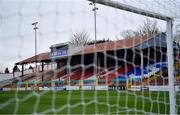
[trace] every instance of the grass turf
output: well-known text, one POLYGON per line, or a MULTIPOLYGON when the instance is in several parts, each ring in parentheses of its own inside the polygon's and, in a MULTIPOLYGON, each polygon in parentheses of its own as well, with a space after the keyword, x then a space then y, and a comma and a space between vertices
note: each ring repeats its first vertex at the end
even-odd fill
MULTIPOLYGON (((19 113, 23 114, 36 113, 54 113, 67 114, 65 113, 74 114, 95 114, 93 113, 102 114, 106 114, 107 113, 111 114, 138 113, 138 114, 143 113, 155 113, 168 114, 169 112, 169 99, 168 92, 142 92, 120 91, 55 91, 51 91, 31 92, 25 91, 18 92, 14 92, 10 91, 12 92, 0 92, 0 114, 6 114, 19 113)), ((178 94, 177 99, 177 104, 180 104, 179 100, 180 96, 178 94)), ((177 109, 180 110, 180 108, 177 109)), ((178 113, 180 113, 179 110, 178 113)))

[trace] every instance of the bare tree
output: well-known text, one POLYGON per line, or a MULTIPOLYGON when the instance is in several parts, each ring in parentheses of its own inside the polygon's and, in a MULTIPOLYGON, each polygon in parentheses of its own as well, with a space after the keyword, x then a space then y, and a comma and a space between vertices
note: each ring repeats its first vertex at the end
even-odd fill
POLYGON ((13 68, 13 73, 16 72, 20 72, 20 70, 16 64, 13 68))
POLYGON ((77 46, 81 45, 85 45, 88 44, 89 40, 90 42, 89 35, 85 32, 77 32, 73 34, 72 35, 70 40, 70 44, 77 46))
POLYGON ((152 35, 156 34, 160 32, 159 28, 157 26, 157 21, 152 21, 148 19, 146 19, 143 24, 144 25, 140 27, 139 32, 140 35, 152 35))
POLYGON ((121 35, 125 38, 133 38, 140 37, 146 35, 153 35, 161 32, 160 31, 160 30, 157 25, 157 21, 152 21, 148 19, 144 20, 142 27, 141 25, 140 27, 137 31, 129 30, 127 30, 121 33, 121 35))
POLYGON ((132 30, 128 30, 124 31, 121 33, 122 37, 127 39, 135 37, 135 32, 132 30))
POLYGON ((108 38, 107 39, 105 38, 102 39, 96 40, 97 41, 93 40, 92 40, 88 42, 88 45, 92 45, 96 43, 96 44, 108 42, 109 42, 113 41, 108 38))

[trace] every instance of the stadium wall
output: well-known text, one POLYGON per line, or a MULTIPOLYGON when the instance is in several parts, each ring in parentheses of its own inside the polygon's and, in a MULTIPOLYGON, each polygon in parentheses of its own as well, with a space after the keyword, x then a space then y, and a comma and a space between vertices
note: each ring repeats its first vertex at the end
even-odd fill
MULTIPOLYGON (((141 91, 141 90, 146 88, 147 89, 150 91, 169 91, 169 86, 167 85, 165 86, 147 86, 143 87, 139 86, 130 86, 132 87, 128 90, 137 91, 141 91)), ((180 86, 175 86, 175 90, 178 91, 180 91, 180 86)))
POLYGON ((13 78, 13 74, 9 73, 11 74, 0 74, 0 81, 9 80, 7 79, 12 79, 13 78))
MULTIPOLYGON (((25 87, 9 88, 1 88, 1 91, 27 91, 38 90, 43 91, 47 90, 48 91, 54 90, 59 91, 74 90, 105 90, 103 91, 112 90, 126 90, 127 88, 120 87, 116 87, 112 88, 111 86, 62 86, 60 87, 38 87, 38 89, 34 87, 30 87, 26 88, 25 87)), ((131 88, 128 88, 128 90, 133 91, 142 91, 142 90, 146 91, 144 90, 149 91, 169 91, 169 86, 167 85, 165 86, 147 86, 143 87, 139 86, 131 86, 131 88)), ((180 86, 175 86, 175 90, 178 91, 180 91, 180 86)))

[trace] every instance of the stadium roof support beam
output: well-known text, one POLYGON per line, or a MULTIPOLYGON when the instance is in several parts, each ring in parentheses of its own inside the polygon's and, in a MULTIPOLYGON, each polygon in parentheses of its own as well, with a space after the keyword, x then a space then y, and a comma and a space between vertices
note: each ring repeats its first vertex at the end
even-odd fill
POLYGON ((20 65, 22 66, 22 78, 24 75, 24 64, 20 65))
POLYGON ((107 6, 108 6, 119 9, 124 10, 130 12, 131 12, 142 15, 158 19, 167 21, 168 20, 174 18, 172 17, 165 16, 157 13, 152 12, 142 9, 135 7, 129 5, 123 4, 117 1, 107 0, 87 0, 90 1, 101 4, 107 6))
POLYGON ((44 80, 44 62, 41 62, 42 66, 42 83, 44 80))

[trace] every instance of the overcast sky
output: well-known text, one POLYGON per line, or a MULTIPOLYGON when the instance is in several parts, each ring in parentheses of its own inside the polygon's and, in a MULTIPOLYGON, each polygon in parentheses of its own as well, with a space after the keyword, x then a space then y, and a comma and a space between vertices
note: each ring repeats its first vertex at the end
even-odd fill
MULTIPOLYGON (((84 0, 1 0, 0 3, 0 71, 4 71, 5 67, 13 68, 14 63, 34 55, 34 33, 33 26, 30 24, 38 20, 38 53, 50 51, 49 47, 54 44, 65 42, 69 41, 69 39, 73 33, 83 31, 87 32, 91 39, 94 39, 94 19, 92 10, 92 6, 90 6, 88 1, 84 0)), ((130 29, 135 30, 141 26, 146 17, 124 11, 97 4, 98 9, 97 14, 97 38, 100 39, 105 38, 109 38, 112 40, 121 39, 120 33, 125 30, 130 29)), ((159 27, 164 31, 166 26, 164 21, 157 20, 159 27)), ((141 1, 142 7, 145 7, 143 0, 136 0, 141 1)), ((156 8, 153 4, 148 4, 150 5, 156 8)), ((135 1, 134 6, 138 5, 135 1)), ((130 3, 133 4, 133 2, 130 3)))

